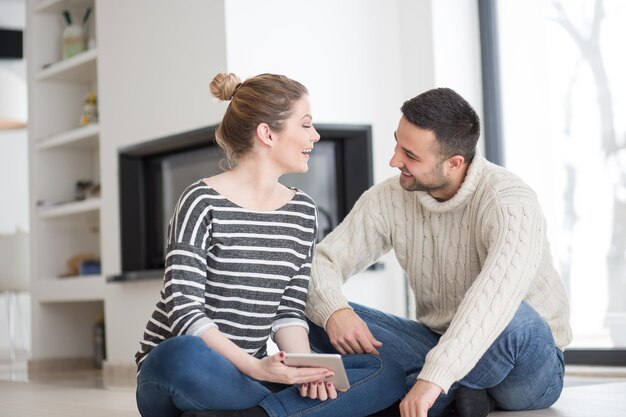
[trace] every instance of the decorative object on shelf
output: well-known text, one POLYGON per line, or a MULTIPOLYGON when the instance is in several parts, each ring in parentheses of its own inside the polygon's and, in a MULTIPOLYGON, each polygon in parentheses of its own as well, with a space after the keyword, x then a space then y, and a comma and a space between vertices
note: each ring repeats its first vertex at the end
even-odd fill
POLYGON ((87 50, 87 41, 85 33, 85 24, 88 20, 91 12, 91 8, 88 8, 84 15, 81 23, 74 23, 70 13, 67 9, 62 12, 67 25, 62 34, 62 49, 63 59, 69 58, 87 50))
POLYGON ((82 253, 71 257, 67 262, 68 272, 59 276, 62 278, 73 277, 84 275, 99 275, 101 270, 99 257, 91 253, 82 253))
POLYGON ((101 272, 101 265, 99 260, 82 260, 79 265, 79 275, 99 275, 101 272))
POLYGON ((91 124, 97 123, 98 121, 97 99, 97 95, 94 91, 90 91, 87 95, 84 101, 82 112, 79 122, 80 126, 85 126, 91 124))
POLYGON ((101 369, 103 362, 106 358, 105 335, 104 315, 100 314, 97 318, 93 326, 93 364, 96 369, 101 369))
POLYGON ((90 180, 80 180, 76 182, 75 189, 75 200, 80 201, 84 200, 88 198, 92 198, 100 196, 100 184, 95 184, 90 180))
POLYGON ((58 206, 63 204, 65 202, 50 200, 37 200, 35 205, 39 208, 43 208, 44 209, 58 206))

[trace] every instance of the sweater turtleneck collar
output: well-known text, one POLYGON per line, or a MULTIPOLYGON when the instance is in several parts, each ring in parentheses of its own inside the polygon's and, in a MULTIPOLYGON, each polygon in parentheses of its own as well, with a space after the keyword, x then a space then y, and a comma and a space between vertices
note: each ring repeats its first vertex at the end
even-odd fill
POLYGON ((460 188, 452 198, 446 201, 441 202, 432 197, 428 192, 422 191, 416 192, 418 200, 428 211, 441 213, 455 210, 463 206, 469 201, 470 197, 475 192, 486 162, 483 156, 475 155, 468 168, 466 175, 460 188))

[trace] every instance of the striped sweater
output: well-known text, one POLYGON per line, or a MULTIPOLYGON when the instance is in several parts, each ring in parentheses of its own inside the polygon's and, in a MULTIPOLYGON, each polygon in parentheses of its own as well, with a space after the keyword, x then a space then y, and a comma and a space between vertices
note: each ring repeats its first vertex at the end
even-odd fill
POLYGON ((298 190, 292 200, 284 206, 274 211, 256 211, 240 208, 200 180, 187 188, 180 197, 169 225, 163 288, 153 313, 147 324, 139 350, 135 356, 139 371, 143 361, 152 349, 162 341, 178 335, 200 335, 210 328, 217 328, 232 341, 252 356, 261 357, 265 355, 267 338, 282 327, 297 326, 308 328, 304 314, 314 244, 317 232, 316 206, 309 196, 298 190))

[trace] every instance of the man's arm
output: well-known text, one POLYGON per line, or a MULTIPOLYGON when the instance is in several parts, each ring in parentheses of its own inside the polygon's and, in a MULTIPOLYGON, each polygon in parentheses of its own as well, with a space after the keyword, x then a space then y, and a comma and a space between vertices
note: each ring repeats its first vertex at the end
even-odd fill
POLYGON ((541 259, 543 244, 545 237, 545 221, 538 205, 525 201, 516 204, 500 205, 489 212, 481 237, 485 242, 488 252, 480 273, 466 293, 453 318, 450 325, 435 347, 429 352, 419 378, 434 383, 447 392, 451 384, 463 378, 476 364, 480 358, 511 321, 536 276, 541 259))
MULTIPOLYGON (((360 319, 353 313, 341 289, 343 283, 353 275, 365 269, 391 249, 391 229, 387 206, 389 200, 386 196, 388 186, 386 181, 372 188, 362 195, 344 221, 316 247, 306 309, 307 316, 315 323, 334 334, 338 334, 347 328, 367 327, 363 324, 359 326, 360 319), (331 322, 331 316, 335 316, 331 322), (345 317, 351 317, 350 321, 345 317)), ((346 346, 342 343, 334 346, 341 352, 346 346)), ((337 343, 341 336, 337 336, 333 344, 337 343)), ((347 339, 345 343, 352 345, 347 339)))

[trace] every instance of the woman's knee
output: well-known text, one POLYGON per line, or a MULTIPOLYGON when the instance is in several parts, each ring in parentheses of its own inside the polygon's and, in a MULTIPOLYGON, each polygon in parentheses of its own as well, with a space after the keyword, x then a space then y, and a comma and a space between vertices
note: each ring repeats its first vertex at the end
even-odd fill
POLYGON ((344 357, 344 361, 346 368, 353 369, 358 369, 365 372, 361 374, 362 378, 354 382, 358 384, 375 380, 384 390, 392 395, 402 395, 406 392, 404 368, 393 359, 366 354, 359 354, 355 355, 349 355, 344 357))
POLYGON ((189 380, 189 376, 198 366, 202 361, 206 362, 206 357, 211 351, 201 338, 193 336, 178 336, 166 340, 162 342, 149 353, 143 365, 139 378, 142 379, 149 379, 155 381, 167 381, 167 383, 176 383, 179 379, 189 380))

